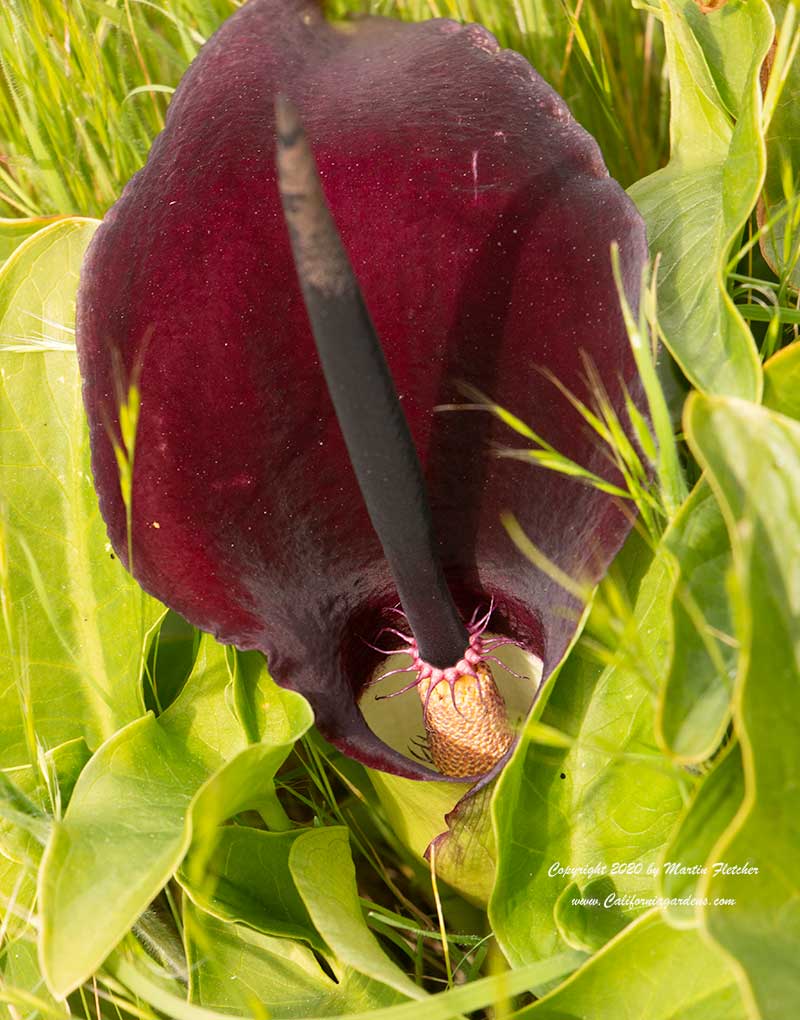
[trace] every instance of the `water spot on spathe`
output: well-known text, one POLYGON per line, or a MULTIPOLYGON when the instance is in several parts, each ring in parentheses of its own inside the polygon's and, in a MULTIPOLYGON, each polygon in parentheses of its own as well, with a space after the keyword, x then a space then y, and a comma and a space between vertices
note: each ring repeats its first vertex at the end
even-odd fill
POLYGON ((211 487, 215 491, 246 490, 252 488, 255 484, 255 477, 251 474, 247 472, 240 472, 240 473, 212 482, 211 487))
POLYGON ((497 53, 499 49, 499 45, 493 35, 484 27, 477 24, 471 24, 464 27, 464 32, 475 46, 489 53, 493 54, 497 53))

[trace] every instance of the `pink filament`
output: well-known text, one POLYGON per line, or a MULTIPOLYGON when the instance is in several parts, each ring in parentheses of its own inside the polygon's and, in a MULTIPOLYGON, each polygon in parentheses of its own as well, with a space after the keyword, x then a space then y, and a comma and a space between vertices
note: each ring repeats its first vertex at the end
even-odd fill
MULTIPOLYGON (((413 662, 408 666, 391 670, 369 681, 365 686, 370 687, 394 675, 410 672, 417 674, 413 681, 395 692, 377 696, 375 700, 386 700, 405 693, 418 686, 422 679, 430 679, 431 683, 425 698, 423 710, 427 714, 430 697, 434 689, 444 680, 449 684, 454 709, 461 714, 456 701, 455 682, 460 676, 469 675, 478 681, 479 694, 483 702, 484 694, 477 669, 482 663, 495 662, 513 676, 521 680, 528 679, 516 672, 495 656, 484 654, 510 644, 521 649, 521 643, 511 638, 497 637, 484 641, 482 636, 488 627, 494 607, 494 601, 492 597, 487 611, 479 618, 480 607, 476 607, 467 625, 467 629, 470 636, 469 644, 457 666, 444 669, 432 666, 420 657, 416 641, 413 636, 405 634, 393 627, 382 627, 377 636, 387 633, 394 635, 404 642, 405 647, 394 649, 383 649, 365 640, 367 646, 381 654, 409 654, 413 662)), ((406 615, 398 605, 390 609, 406 620, 406 615)))

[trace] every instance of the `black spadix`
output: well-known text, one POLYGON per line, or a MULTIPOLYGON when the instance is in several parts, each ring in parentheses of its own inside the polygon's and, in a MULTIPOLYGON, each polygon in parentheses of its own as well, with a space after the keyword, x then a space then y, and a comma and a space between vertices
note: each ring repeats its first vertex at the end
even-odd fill
POLYGON ((279 185, 299 279, 325 379, 364 501, 385 555, 422 658, 436 667, 450 667, 461 659, 468 644, 468 634, 453 601, 439 561, 430 509, 419 460, 379 341, 348 258, 324 198, 310 147, 295 107, 285 96, 276 99, 277 158, 279 185))

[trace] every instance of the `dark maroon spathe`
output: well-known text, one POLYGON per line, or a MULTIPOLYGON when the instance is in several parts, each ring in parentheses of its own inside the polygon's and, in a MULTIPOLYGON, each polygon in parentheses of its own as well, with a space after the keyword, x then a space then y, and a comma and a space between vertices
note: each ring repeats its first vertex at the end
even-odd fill
POLYGON ((108 425, 116 426, 119 389, 138 376, 142 400, 135 455, 133 527, 134 573, 144 588, 223 641, 266 652, 275 680, 308 696, 323 734, 348 754, 375 767, 425 779, 432 773, 382 744, 364 724, 355 699, 376 659, 360 638, 372 641, 397 595, 356 484, 321 375, 290 253, 275 177, 273 99, 278 90, 290 95, 302 113, 330 204, 384 348, 425 471, 443 562, 458 604, 468 618, 478 601, 497 600, 493 629, 512 634, 553 668, 575 630, 575 604, 516 551, 499 518, 510 509, 535 543, 567 573, 590 581, 602 575, 630 527, 610 497, 556 474, 492 456, 492 443, 510 441, 508 431, 486 413, 435 413, 434 407, 458 400, 458 381, 470 383, 500 402, 574 460, 608 476, 606 456, 538 367, 546 367, 574 392, 586 397, 580 351, 593 361, 622 414, 620 379, 639 392, 611 273, 609 245, 618 240, 628 297, 634 303, 646 250, 642 221, 618 184, 608 177, 595 142, 571 118, 563 103, 518 54, 500 50, 486 30, 441 20, 412 25, 376 18, 340 30, 325 22, 312 0, 251 0, 223 25, 190 67, 172 101, 164 133, 95 236, 84 267, 78 305, 78 344, 100 504, 114 548, 127 561, 125 513, 108 425))

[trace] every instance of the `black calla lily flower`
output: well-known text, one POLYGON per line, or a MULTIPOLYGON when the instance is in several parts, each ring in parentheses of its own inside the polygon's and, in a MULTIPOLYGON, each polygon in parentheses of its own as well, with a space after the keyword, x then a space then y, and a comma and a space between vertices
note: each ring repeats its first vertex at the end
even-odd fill
POLYGON ((426 713, 437 704, 465 726, 469 697, 478 730, 496 730, 490 754, 451 762, 429 725, 434 763, 453 777, 485 772, 507 751, 512 738, 484 660, 504 636, 543 660, 545 674, 559 661, 575 629, 575 600, 520 555, 500 521, 506 510, 560 570, 591 584, 603 574, 631 526, 611 496, 574 480, 491 453, 505 429, 493 415, 435 413, 467 384, 505 406, 567 456, 606 476, 608 464, 569 402, 538 369, 544 368, 568 390, 587 399, 583 358, 590 359, 621 416, 626 388, 638 399, 639 386, 611 272, 610 245, 618 242, 627 297, 635 305, 646 250, 643 223, 621 187, 608 176, 596 144, 521 56, 501 49, 483 28, 441 20, 412 25, 381 18, 331 26, 312 0, 249 0, 206 44, 173 97, 164 132, 95 235, 84 266, 78 304, 78 344, 97 489, 112 543, 144 588, 222 641, 266 653, 274 679, 308 697, 321 732, 345 753, 373 767, 420 780, 442 776, 377 739, 357 705, 381 658, 379 636, 386 627, 406 633, 397 613, 401 602, 426 713), (131 492, 119 474, 129 430, 122 407, 131 386, 139 393, 131 492), (306 134, 323 190, 317 193, 306 134), (494 642, 484 639, 489 605, 494 642))

